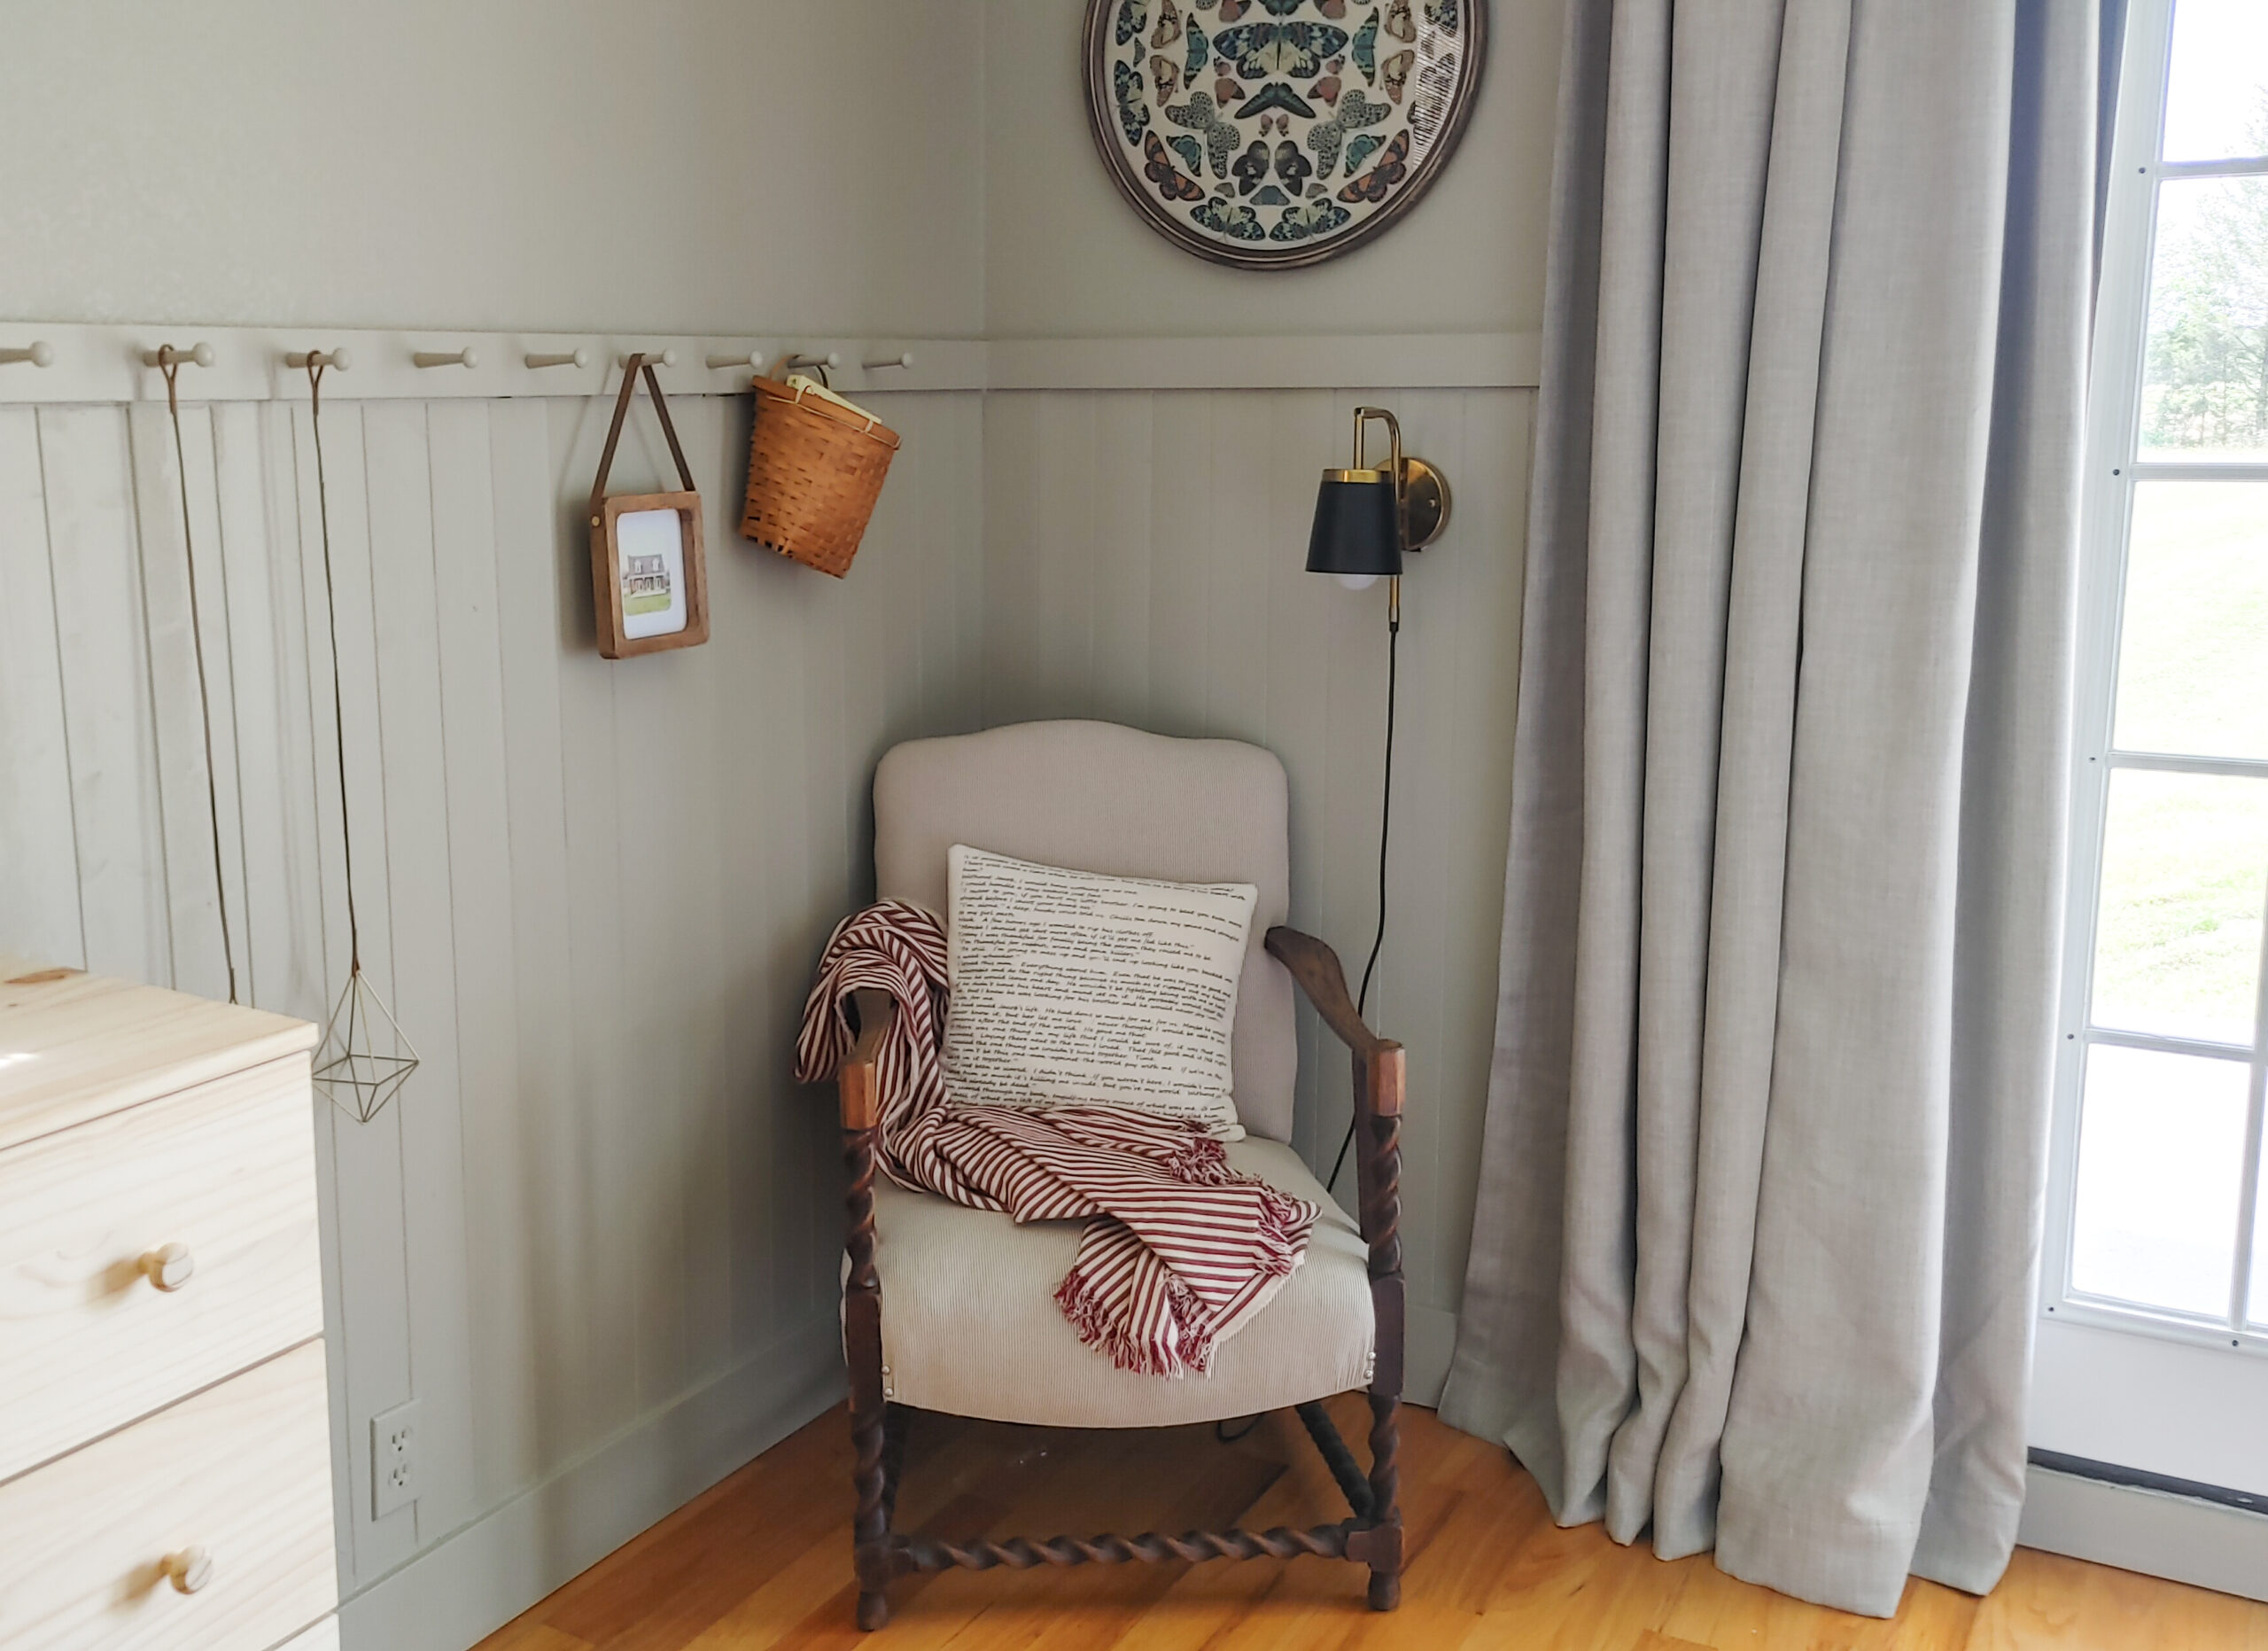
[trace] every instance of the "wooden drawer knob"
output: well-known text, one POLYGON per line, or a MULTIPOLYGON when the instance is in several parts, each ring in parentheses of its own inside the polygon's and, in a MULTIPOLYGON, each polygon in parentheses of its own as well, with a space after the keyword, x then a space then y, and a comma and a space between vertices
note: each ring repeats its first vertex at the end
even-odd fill
POLYGON ((159 1290, 169 1292, 182 1289, 193 1276, 195 1267, 194 1258, 185 1245, 170 1242, 143 1256, 139 1262, 140 1269, 159 1290))
POLYGON ((162 1564, 162 1570, 176 1591, 184 1594, 193 1594, 206 1586, 212 1579, 214 1567, 209 1553, 201 1546, 192 1546, 166 1557, 162 1564))

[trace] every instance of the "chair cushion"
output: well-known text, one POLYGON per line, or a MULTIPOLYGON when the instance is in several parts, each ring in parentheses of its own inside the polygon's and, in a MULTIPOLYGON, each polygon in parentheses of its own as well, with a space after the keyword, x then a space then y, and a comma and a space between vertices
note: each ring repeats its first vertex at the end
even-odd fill
POLYGON ((1297 1059, 1291 977, 1262 947, 1267 931, 1288 918, 1287 787, 1279 759, 1260 748, 1235 741, 1177 739, 1095 721, 1045 721, 903 744, 883 756, 874 783, 877 897, 907 900, 948 915, 948 850, 957 843, 1045 865, 1188 883, 1251 883, 1258 891, 1238 1001, 1232 1041, 1233 1094, 1239 1120, 1250 1133, 1281 1142, 1290 1140, 1297 1059))
POLYGON ((1321 1207, 1301 1263, 1256 1315, 1217 1349, 1211 1375, 1171 1380, 1124 1372, 1080 1340, 1052 1298, 1077 1250, 1083 1222, 1015 1223, 1008 1217, 874 1181, 885 1396, 919 1408, 1011 1422, 1093 1428, 1164 1426, 1253 1414, 1362 1387, 1369 1382, 1375 1329, 1364 1245, 1355 1225, 1287 1146, 1251 1137, 1225 1148, 1231 1165, 1321 1207))

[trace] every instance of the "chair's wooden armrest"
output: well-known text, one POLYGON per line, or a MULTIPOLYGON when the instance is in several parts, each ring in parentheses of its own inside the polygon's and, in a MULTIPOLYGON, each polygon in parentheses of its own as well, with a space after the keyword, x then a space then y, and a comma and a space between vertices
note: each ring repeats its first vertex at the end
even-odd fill
POLYGON ((848 1132, 874 1129, 880 1120, 880 1100, 874 1071, 882 1044, 896 1021, 897 1007, 894 999, 882 989, 857 989, 851 996, 858 1026, 858 1040, 838 1070, 837 1081, 842 1127, 848 1132))
POLYGON ((1363 1063, 1371 1110, 1380 1116, 1400 1116, 1405 1088, 1405 1059, 1400 1043, 1379 1038, 1364 1024, 1348 990, 1340 958, 1327 942, 1280 924, 1269 931, 1263 942, 1268 952, 1284 964, 1325 1023, 1363 1063))

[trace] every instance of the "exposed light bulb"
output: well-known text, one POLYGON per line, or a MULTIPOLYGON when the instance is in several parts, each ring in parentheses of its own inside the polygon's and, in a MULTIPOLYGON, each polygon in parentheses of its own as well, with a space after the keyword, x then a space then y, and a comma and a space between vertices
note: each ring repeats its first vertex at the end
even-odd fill
POLYGON ((1379 575, 1341 573, 1334 576, 1341 586, 1349 590, 1357 591, 1368 589, 1376 584, 1379 575))

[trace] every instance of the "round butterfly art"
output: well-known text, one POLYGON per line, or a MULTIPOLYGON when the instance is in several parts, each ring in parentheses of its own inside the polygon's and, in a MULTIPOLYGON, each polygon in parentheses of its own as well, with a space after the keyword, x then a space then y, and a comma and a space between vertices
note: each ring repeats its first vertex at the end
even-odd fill
POLYGON ((1247 268, 1293 268, 1336 256, 1383 231, 1423 193, 1453 150, 1469 114, 1483 59, 1487 0, 1091 0, 1085 47, 1090 115, 1096 141, 1116 184, 1154 228, 1186 250, 1216 261, 1247 268))

